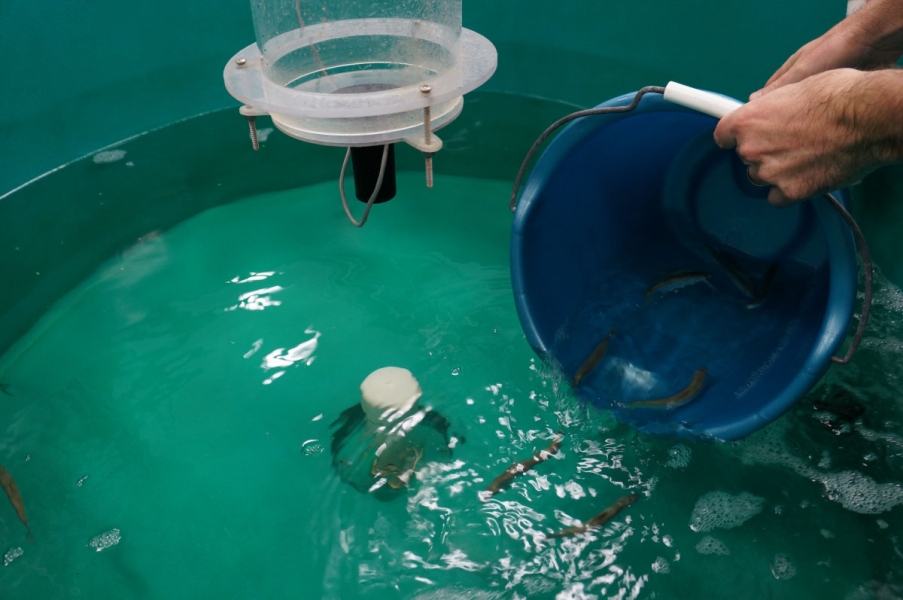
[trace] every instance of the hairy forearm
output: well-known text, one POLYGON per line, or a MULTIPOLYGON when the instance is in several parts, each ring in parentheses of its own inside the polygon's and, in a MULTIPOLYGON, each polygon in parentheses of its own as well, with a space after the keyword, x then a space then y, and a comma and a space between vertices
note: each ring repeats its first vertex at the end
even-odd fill
POLYGON ((847 101, 841 103, 844 107, 843 118, 848 119, 851 130, 860 132, 861 138, 860 143, 871 148, 876 163, 887 163, 903 161, 903 69, 885 69, 861 74, 861 81, 857 82, 856 89, 850 90, 847 101))
POLYGON ((903 53, 903 0, 870 0, 864 7, 848 17, 837 26, 853 43, 882 52, 898 52, 903 53))
POLYGON ((749 167, 750 176, 773 187, 768 200, 781 205, 850 184, 882 164, 903 161, 903 70, 893 69, 862 71, 851 69, 836 69, 808 77, 799 82, 786 85, 760 96, 721 119, 715 131, 715 141, 724 149, 734 148, 749 167))

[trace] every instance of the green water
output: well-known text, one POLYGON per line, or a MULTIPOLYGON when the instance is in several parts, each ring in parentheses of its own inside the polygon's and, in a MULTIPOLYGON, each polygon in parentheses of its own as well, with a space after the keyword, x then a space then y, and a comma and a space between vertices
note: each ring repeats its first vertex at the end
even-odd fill
POLYGON ((640 436, 604 412, 582 408, 556 374, 532 355, 516 318, 508 274, 509 182, 440 175, 432 192, 422 188, 422 174, 400 173, 398 200, 376 207, 365 229, 350 227, 336 199, 335 182, 255 196, 204 212, 127 249, 54 305, 0 360, 0 380, 11 395, 0 394, 0 460, 20 484, 35 542, 31 543, 11 507, 0 501, 0 552, 21 547, 23 553, 0 571, 3 598, 103 597, 108 598, 682 598, 869 598, 903 593, 903 380, 903 293, 880 278, 871 334, 853 365, 833 368, 821 386, 776 424, 738 444, 681 444, 640 436), (406 496, 380 503, 343 483, 330 466, 331 422, 359 399, 359 383, 374 369, 390 365, 407 367, 420 379, 426 403, 446 417, 458 442, 449 460, 421 464, 406 496), (547 446, 555 431, 565 432, 560 453, 485 503, 477 493, 509 465, 547 446), (586 536, 546 541, 542 535, 588 519, 631 490, 641 498, 603 528, 586 536), (863 404, 866 413, 846 422, 815 403, 841 392, 863 404))

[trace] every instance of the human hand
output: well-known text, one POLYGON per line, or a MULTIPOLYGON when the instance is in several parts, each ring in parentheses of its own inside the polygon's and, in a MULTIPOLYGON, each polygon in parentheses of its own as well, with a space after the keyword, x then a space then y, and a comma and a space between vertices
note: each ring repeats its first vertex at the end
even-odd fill
POLYGON ((898 159, 901 134, 894 111, 900 110, 895 94, 899 95, 903 86, 903 73, 896 71, 863 72, 851 69, 840 69, 812 76, 800 82, 786 85, 759 97, 729 114, 720 121, 714 133, 715 142, 723 149, 735 148, 748 168, 752 180, 773 185, 767 200, 776 206, 787 206, 816 194, 826 192, 852 183, 882 163, 898 159))
POLYGON ((790 57, 771 77, 763 88, 750 96, 750 101, 785 85, 798 82, 812 75, 840 68, 854 68, 862 70, 884 69, 892 66, 903 54, 903 13, 897 0, 871 0, 866 6, 837 25, 820 37, 806 44, 790 57))

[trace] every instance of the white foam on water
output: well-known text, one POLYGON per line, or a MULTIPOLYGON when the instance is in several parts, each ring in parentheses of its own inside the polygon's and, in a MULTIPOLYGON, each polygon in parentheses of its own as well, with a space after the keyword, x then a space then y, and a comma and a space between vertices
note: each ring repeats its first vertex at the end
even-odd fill
POLYGON ((23 548, 11 548, 4 554, 3 559, 3 563, 4 567, 9 565, 11 563, 16 559, 24 554, 23 548))
POLYGON ((829 473, 812 466, 804 459, 793 455, 785 441, 785 435, 789 428, 789 422, 784 418, 750 437, 741 452, 741 461, 746 464, 768 464, 785 466, 811 481, 821 484, 824 488, 826 497, 851 511, 863 514, 877 514, 885 512, 903 503, 903 486, 898 482, 879 483, 858 471, 846 471, 829 473))
POLYGON ((709 555, 729 555, 730 551, 723 542, 711 536, 706 536, 696 545, 696 549, 700 554, 709 555))
POLYGON ((729 529, 738 527, 762 511, 765 503, 764 499, 745 492, 736 495, 732 495, 725 492, 715 491, 703 495, 697 502, 692 512, 689 526, 694 531, 703 532, 718 528, 723 529, 729 529))
POLYGON ((794 577, 797 571, 795 566, 789 557, 782 554, 778 554, 774 558, 771 564, 771 571, 776 580, 788 580, 794 577))
POLYGON ((115 528, 90 539, 89 546, 93 548, 98 552, 116 545, 121 541, 120 530, 115 528))
POLYGON ((266 142, 271 134, 274 132, 274 128, 271 127, 259 129, 257 133, 258 135, 258 142, 262 143, 266 142))
POLYGON ((828 498, 841 504, 844 508, 862 514, 879 514, 890 510, 898 505, 903 504, 903 484, 892 482, 879 484, 872 479, 856 471, 845 471, 840 473, 822 474, 817 478, 824 486, 828 498))
POLYGON ((665 574, 670 572, 670 566, 669 562, 665 559, 661 557, 657 557, 655 561, 652 563, 651 567, 654 572, 661 574, 665 574))
POLYGON ((116 162, 124 158, 126 154, 126 150, 117 149, 115 150, 108 150, 99 152, 93 156, 93 162, 97 164, 102 164, 116 162))
POLYGON ((684 444, 678 444, 669 449, 669 458, 665 463, 665 467, 672 468, 684 468, 688 466, 692 457, 692 450, 684 444))

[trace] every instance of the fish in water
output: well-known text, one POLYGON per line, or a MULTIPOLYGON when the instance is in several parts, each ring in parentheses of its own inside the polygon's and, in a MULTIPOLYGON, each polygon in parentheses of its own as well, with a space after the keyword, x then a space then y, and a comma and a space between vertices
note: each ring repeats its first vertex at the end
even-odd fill
POLYGON ((375 458, 371 466, 371 474, 375 477, 386 477, 389 487, 396 490, 401 489, 407 485, 414 475, 417 465, 423 454, 423 448, 410 448, 403 458, 407 461, 408 458, 413 457, 410 467, 406 469, 390 464, 383 467, 378 467, 378 458, 375 458))
POLYGON ((720 252, 709 246, 706 247, 731 280, 742 293, 751 299, 755 299, 757 295, 755 291, 755 284, 751 276, 737 264, 735 260, 726 253, 720 252))
POLYGON ((632 493, 622 497, 602 512, 581 525, 568 528, 548 535, 547 538, 553 538, 569 536, 581 533, 600 527, 617 515, 620 511, 634 503, 638 498, 638 494, 632 493))
POLYGON ((758 293, 751 303, 747 305, 747 308, 754 308, 762 304, 766 298, 770 290, 771 285, 777 273, 779 264, 776 262, 771 263, 763 276, 759 286, 758 293))
POLYGON ((27 517, 25 511, 24 504, 16 483, 11 474, 0 464, 0 485, 6 493, 20 520, 26 527, 29 539, 32 539, 27 517))
POLYGON ((645 298, 647 300, 657 292, 666 292, 675 291, 684 287, 698 283, 707 283, 711 288, 711 283, 708 281, 712 274, 706 272, 681 270, 667 273, 660 281, 647 291, 645 298))
POLYGON ((676 394, 663 398, 651 400, 645 400, 632 402, 627 405, 628 408, 641 407, 654 407, 670 409, 680 406, 688 402, 697 395, 703 386, 707 375, 707 369, 703 367, 695 372, 691 381, 688 386, 676 394))
POLYGON ((584 377, 596 367, 605 355, 611 338, 614 332, 613 328, 581 366, 575 374, 572 380, 572 387, 576 387, 584 377))
POLYGON ((13 394, 8 390, 9 386, 9 384, 4 383, 0 383, 0 392, 1 392, 9 396, 13 396, 13 394))
POLYGON ((520 474, 526 472, 558 452, 563 436, 563 432, 559 431, 554 439, 547 449, 539 452, 534 452, 532 457, 514 464, 492 481, 486 489, 488 493, 487 498, 499 492, 503 486, 520 474))

